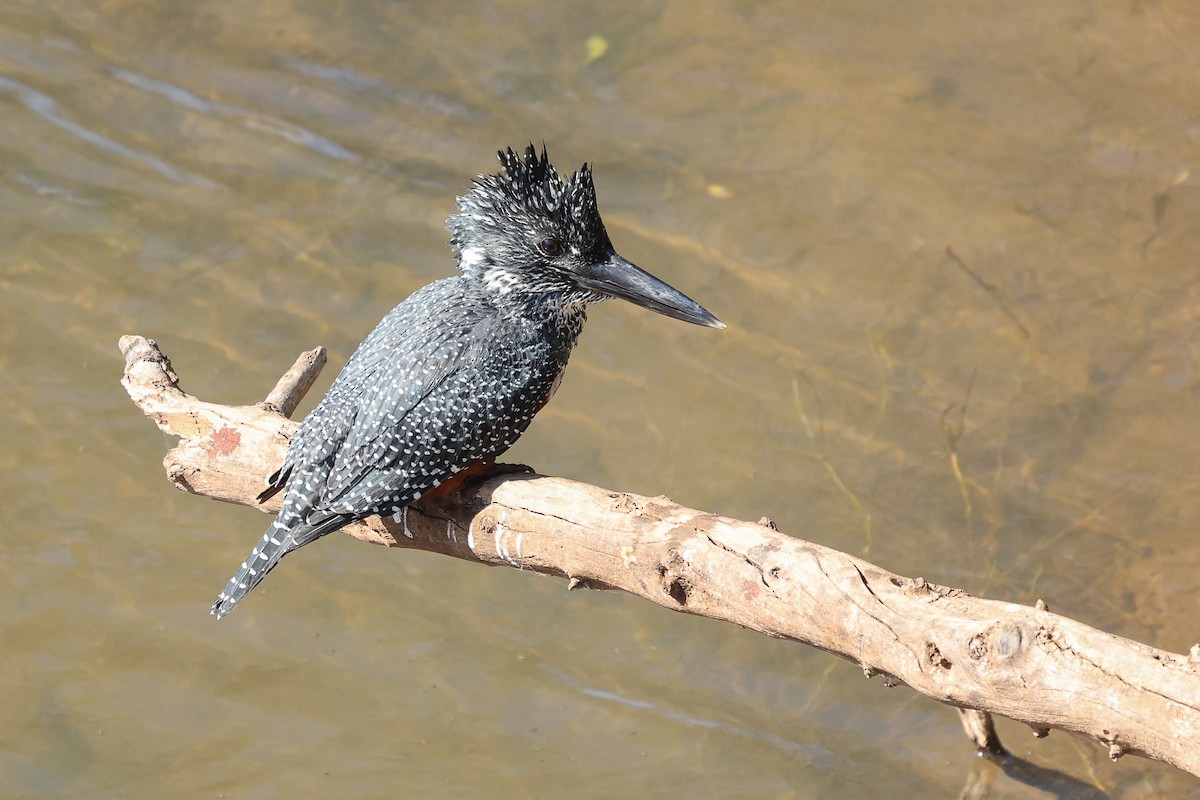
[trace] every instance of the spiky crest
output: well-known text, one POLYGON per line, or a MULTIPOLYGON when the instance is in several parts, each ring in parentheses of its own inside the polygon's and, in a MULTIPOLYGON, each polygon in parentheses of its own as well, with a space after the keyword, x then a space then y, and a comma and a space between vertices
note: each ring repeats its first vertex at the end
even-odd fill
POLYGON ((565 181, 550 162, 544 144, 540 154, 531 143, 521 156, 510 148, 498 153, 503 172, 477 176, 469 192, 458 199, 459 212, 446 221, 452 235, 450 241, 463 272, 500 294, 523 294, 574 290, 569 274, 572 268, 588 261, 602 258, 611 246, 599 214, 591 170, 586 163, 565 181), (538 244, 551 237, 562 244, 562 253, 554 258, 538 250, 538 244))

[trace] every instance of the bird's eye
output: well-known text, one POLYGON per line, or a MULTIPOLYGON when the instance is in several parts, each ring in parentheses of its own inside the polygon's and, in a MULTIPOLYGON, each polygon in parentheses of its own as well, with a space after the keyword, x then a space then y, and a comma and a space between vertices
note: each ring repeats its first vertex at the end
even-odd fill
POLYGON ((545 237, 539 244, 539 248, 542 253, 548 256, 555 256, 561 253, 563 249, 562 243, 556 237, 545 237))

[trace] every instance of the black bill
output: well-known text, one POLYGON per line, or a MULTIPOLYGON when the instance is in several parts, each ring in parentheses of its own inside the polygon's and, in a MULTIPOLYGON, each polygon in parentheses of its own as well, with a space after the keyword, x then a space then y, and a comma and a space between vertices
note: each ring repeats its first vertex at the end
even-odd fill
POLYGON ((593 263, 577 274, 578 282, 585 288, 622 299, 672 318, 699 325, 719 329, 726 328, 725 324, 686 295, 613 252, 609 251, 607 260, 593 263))

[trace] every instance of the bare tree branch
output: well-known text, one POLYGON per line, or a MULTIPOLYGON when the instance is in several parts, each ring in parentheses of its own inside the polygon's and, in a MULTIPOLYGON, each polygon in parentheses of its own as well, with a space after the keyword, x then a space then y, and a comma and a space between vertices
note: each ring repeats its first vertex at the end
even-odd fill
MULTIPOLYGON (((1038 607, 974 598, 961 591, 894 574, 862 560, 776 531, 768 519, 754 524, 686 508, 665 498, 619 493, 560 478, 523 474, 491 477, 454 495, 416 506, 398 519, 372 518, 344 529, 350 536, 385 545, 438 552, 466 560, 561 576, 573 587, 619 589, 674 610, 732 622, 754 631, 815 646, 857 664, 868 677, 880 675, 887 687, 903 683, 925 695, 964 710, 964 725, 977 746, 995 754, 1003 753, 988 714, 998 714, 1029 724, 1039 736, 1056 727, 1099 741, 1114 759, 1131 753, 1162 761, 1200 777, 1200 645, 1184 657, 1111 635, 1038 607)), ((162 429, 183 439, 164 459, 169 480, 186 491, 275 513, 279 497, 260 505, 255 500, 265 478, 279 465, 295 423, 261 405, 236 407, 209 404, 183 393, 168 360, 151 340, 127 335, 119 343, 127 361, 123 383, 136 405, 162 429)), ((293 410, 319 370, 324 352, 312 351, 272 393, 271 405, 293 410)))

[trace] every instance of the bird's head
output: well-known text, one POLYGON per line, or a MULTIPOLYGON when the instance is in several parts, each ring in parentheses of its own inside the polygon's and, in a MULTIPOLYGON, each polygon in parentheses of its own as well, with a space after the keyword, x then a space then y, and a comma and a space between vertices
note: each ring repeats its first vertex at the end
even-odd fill
POLYGON ((564 181, 549 162, 544 146, 540 156, 531 144, 522 157, 509 149, 498 153, 504 172, 477 178, 467 194, 458 198, 459 212, 447 220, 452 245, 463 273, 497 296, 557 293, 565 303, 598 301, 614 296, 674 318, 710 327, 725 328, 715 317, 685 295, 615 253, 598 210, 591 172, 586 164, 564 181))

